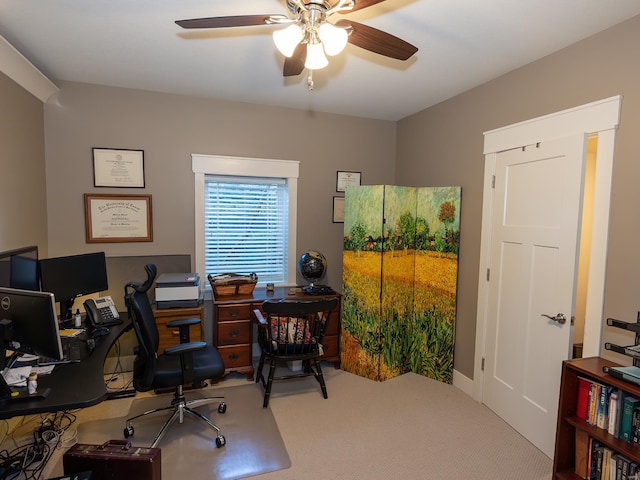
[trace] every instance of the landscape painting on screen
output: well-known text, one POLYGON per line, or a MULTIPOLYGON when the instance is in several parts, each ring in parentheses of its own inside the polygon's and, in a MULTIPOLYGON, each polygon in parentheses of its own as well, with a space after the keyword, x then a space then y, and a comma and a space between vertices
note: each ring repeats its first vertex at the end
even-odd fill
POLYGON ((412 372, 452 384, 456 310, 457 280, 460 231, 460 187, 412 187, 378 185, 346 187, 345 208, 342 300, 341 369, 375 380, 383 381, 408 372, 412 372))

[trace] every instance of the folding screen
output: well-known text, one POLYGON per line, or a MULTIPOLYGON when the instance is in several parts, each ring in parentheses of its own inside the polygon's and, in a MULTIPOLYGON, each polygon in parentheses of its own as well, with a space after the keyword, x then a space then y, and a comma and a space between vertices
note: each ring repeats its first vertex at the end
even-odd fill
POLYGON ((459 241, 460 187, 410 187, 380 185, 347 187, 345 195, 345 220, 344 227, 341 367, 345 370, 368 378, 381 381, 412 371, 447 383, 452 383, 459 241))

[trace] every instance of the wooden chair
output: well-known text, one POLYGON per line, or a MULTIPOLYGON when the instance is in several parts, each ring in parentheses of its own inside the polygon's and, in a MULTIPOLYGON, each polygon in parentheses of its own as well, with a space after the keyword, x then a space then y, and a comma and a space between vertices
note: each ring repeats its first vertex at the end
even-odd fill
POLYGON ((324 399, 328 398, 327 391, 320 364, 322 353, 322 340, 328 324, 331 320, 332 311, 338 303, 338 298, 318 298, 316 299, 296 299, 268 300, 263 303, 261 309, 253 310, 258 322, 258 342, 262 351, 255 379, 256 383, 261 382, 265 389, 263 408, 268 407, 273 381, 313 375, 320 384, 324 399), (302 361, 302 371, 292 372, 275 377, 276 368, 279 364, 294 361, 302 361), (263 373, 264 363, 269 362, 269 372, 266 381, 263 373))

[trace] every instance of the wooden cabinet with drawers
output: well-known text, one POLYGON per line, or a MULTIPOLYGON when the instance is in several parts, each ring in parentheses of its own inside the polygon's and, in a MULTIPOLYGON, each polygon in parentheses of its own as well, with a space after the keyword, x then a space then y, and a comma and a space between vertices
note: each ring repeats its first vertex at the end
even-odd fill
MULTIPOLYGON (((214 345, 218 348, 225 364, 225 374, 232 372, 246 374, 248 380, 253 380, 254 370, 252 362, 253 327, 255 320, 253 310, 261 307, 262 303, 267 299, 298 298, 318 298, 305 294, 301 291, 290 295, 290 287, 278 287, 272 292, 267 292, 264 287, 255 289, 252 295, 213 296, 214 345)), ((324 351, 323 360, 331 362, 338 368, 340 360, 340 302, 339 302, 326 332, 323 343, 324 351)), ((327 295, 327 297, 337 296, 340 300, 340 294, 327 295)))
POLYGON ((200 305, 199 307, 183 308, 178 308, 160 309, 154 308, 153 311, 158 329, 159 337, 159 342, 158 353, 162 353, 165 348, 169 346, 180 344, 179 332, 178 328, 170 328, 166 327, 166 323, 172 320, 188 318, 199 318, 201 323, 190 327, 190 341, 199 341, 203 340, 203 333, 202 324, 204 321, 204 308, 200 305))

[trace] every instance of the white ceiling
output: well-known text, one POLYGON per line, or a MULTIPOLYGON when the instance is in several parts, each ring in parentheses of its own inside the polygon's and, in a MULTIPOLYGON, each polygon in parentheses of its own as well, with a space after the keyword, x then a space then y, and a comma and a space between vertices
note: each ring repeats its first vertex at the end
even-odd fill
POLYGON ((397 121, 634 16, 640 14, 640 0, 390 0, 344 16, 395 35, 420 48, 417 54, 405 62, 389 59, 350 45, 337 57, 329 57, 330 66, 314 73, 314 91, 308 91, 306 73, 286 79, 282 76, 283 57, 276 50, 270 36, 274 26, 241 27, 210 30, 185 30, 175 25, 174 20, 215 16, 287 13, 283 1, 274 0, 0 0, 0 34, 52 81, 65 80, 238 101, 397 121))

